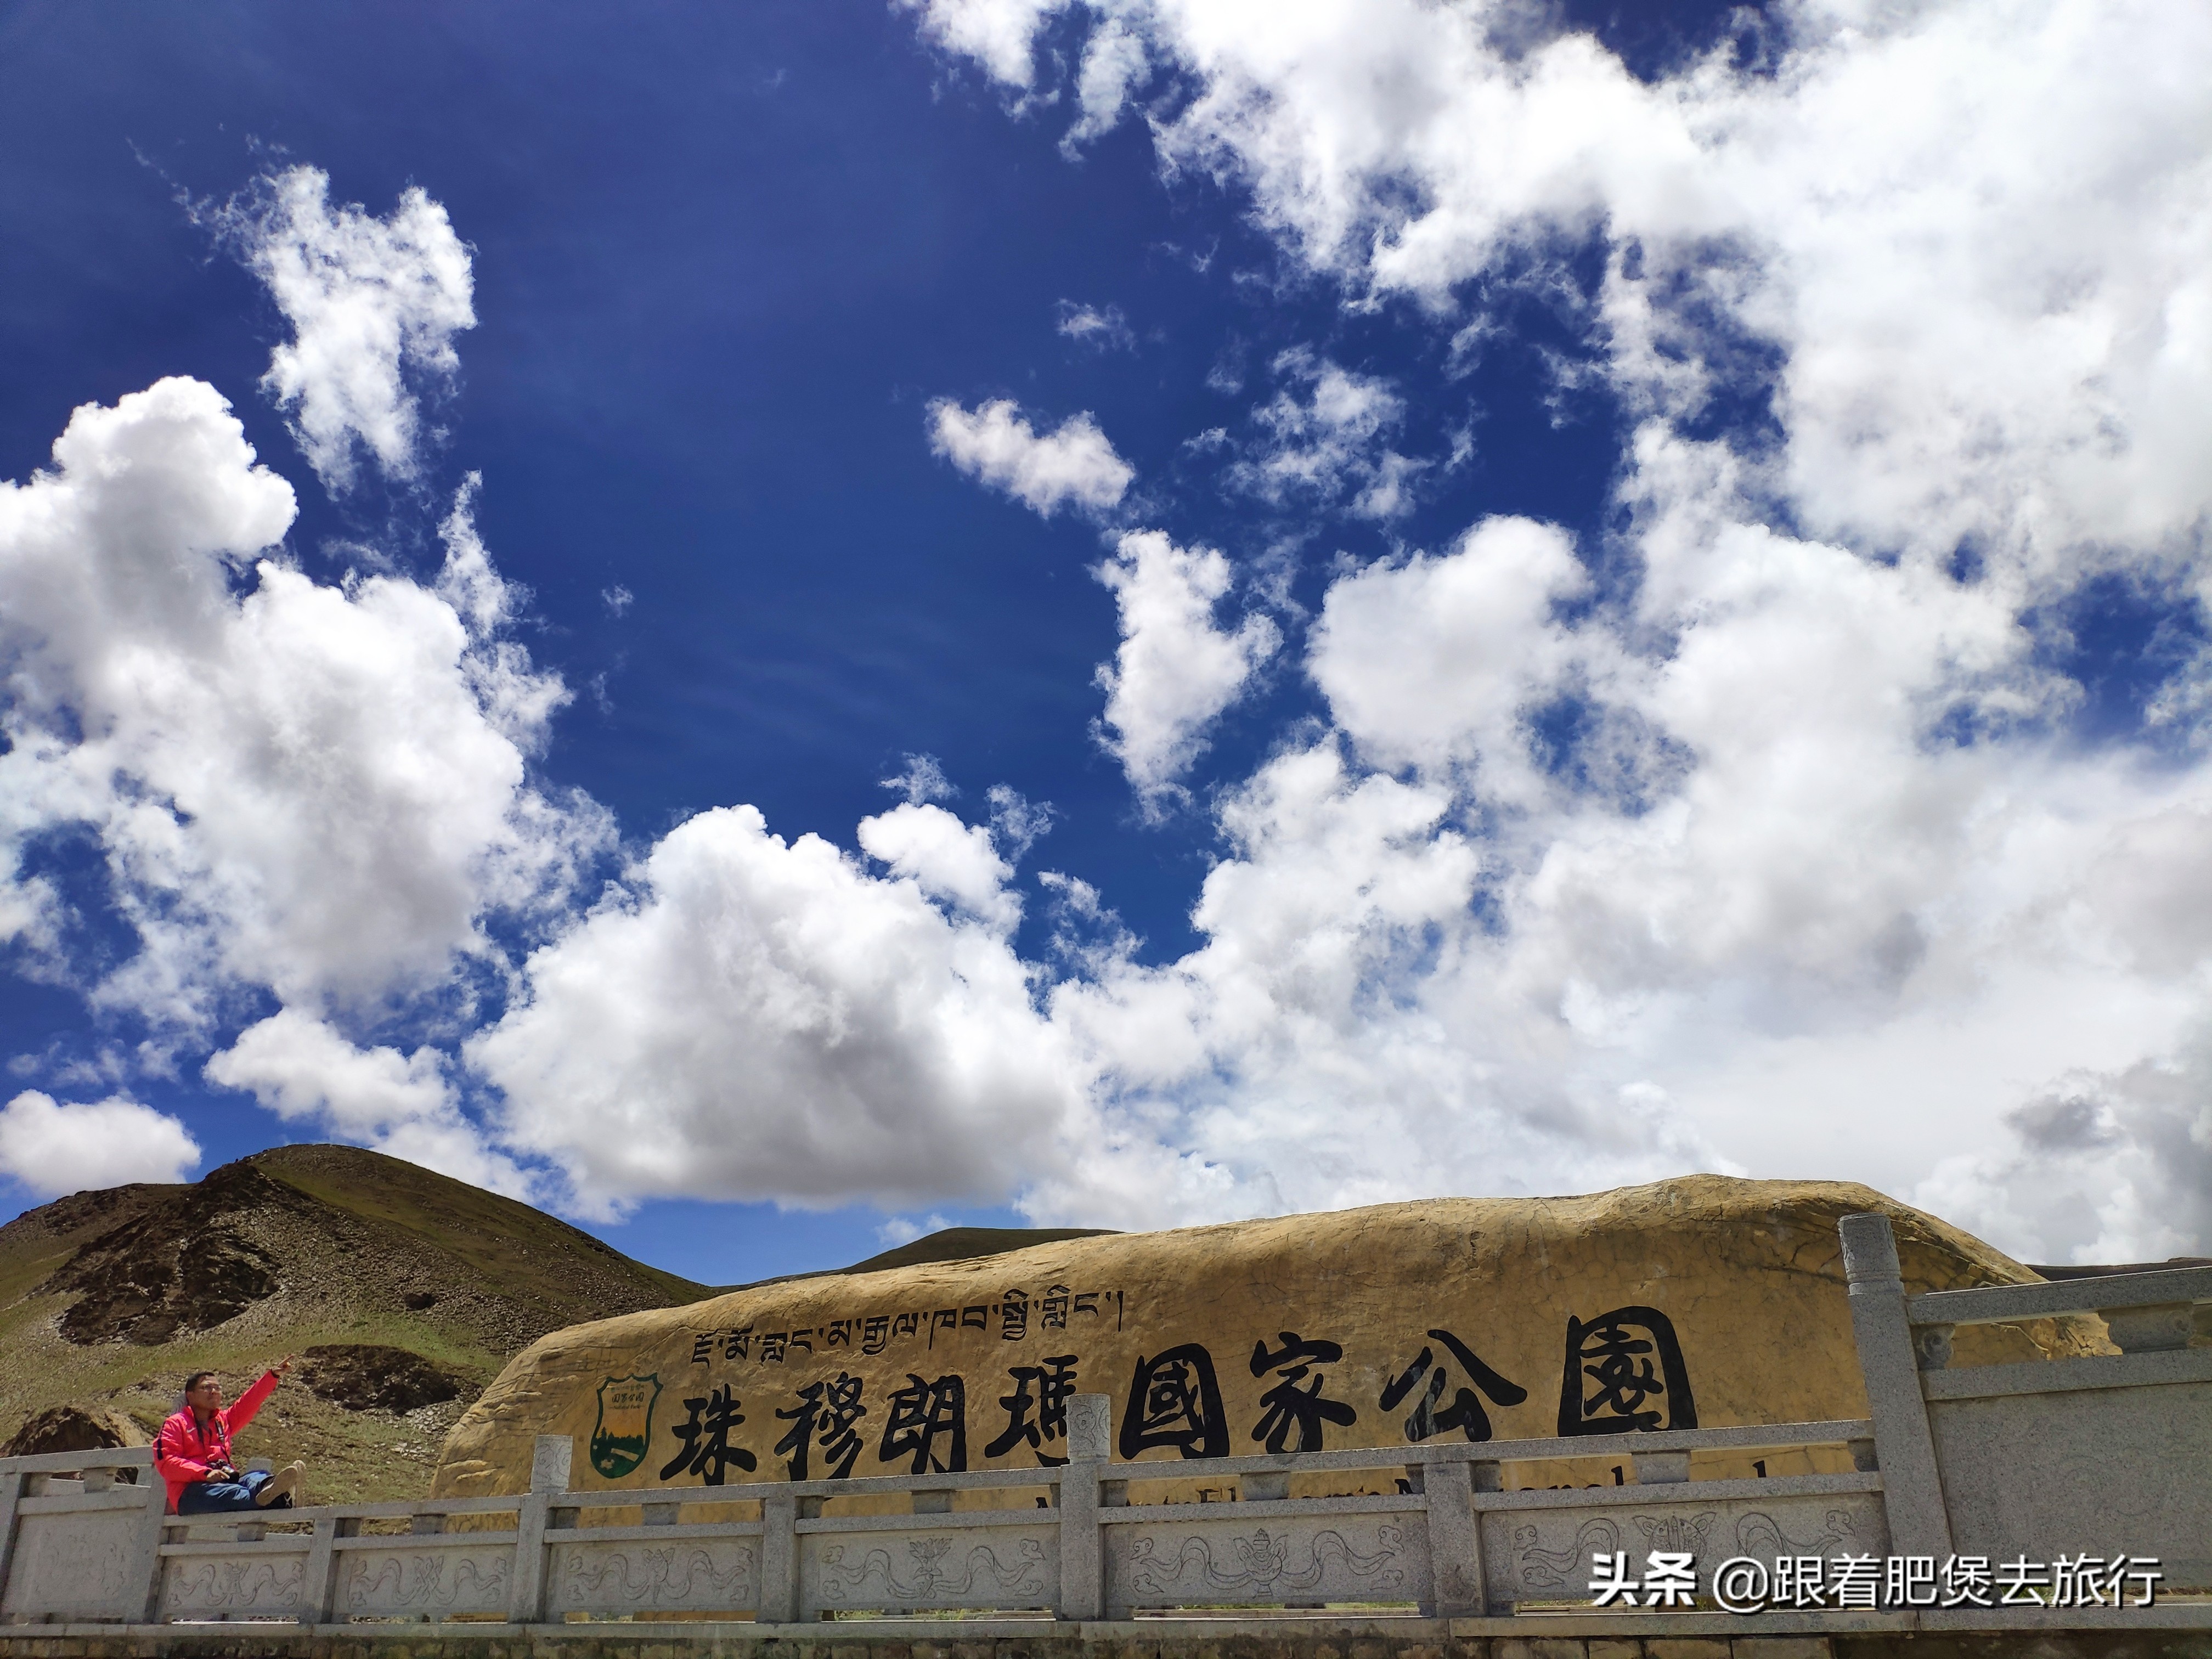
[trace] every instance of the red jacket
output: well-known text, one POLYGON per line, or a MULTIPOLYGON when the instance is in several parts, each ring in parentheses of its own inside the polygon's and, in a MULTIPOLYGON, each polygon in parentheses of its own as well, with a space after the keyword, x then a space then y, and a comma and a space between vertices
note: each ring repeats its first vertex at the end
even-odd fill
POLYGON ((232 1464, 230 1441, 232 1435, 245 1429, 278 1384, 277 1373, 267 1370, 239 1400, 211 1416, 204 1431, 190 1406, 169 1416, 161 1427, 155 1443, 155 1467, 161 1474, 167 1488, 167 1512, 174 1514, 185 1486, 209 1479, 210 1466, 232 1464))

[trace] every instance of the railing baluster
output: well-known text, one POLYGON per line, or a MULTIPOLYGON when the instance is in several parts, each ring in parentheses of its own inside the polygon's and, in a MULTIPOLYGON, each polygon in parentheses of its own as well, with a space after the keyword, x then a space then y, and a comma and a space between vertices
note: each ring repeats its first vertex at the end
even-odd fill
POLYGON ((1476 1465, 1455 1461, 1408 1468, 1409 1478, 1425 1498, 1432 1594, 1423 1600, 1422 1613, 1431 1618, 1481 1617, 1489 1612, 1479 1522, 1473 1501, 1473 1475, 1478 1467, 1496 1469, 1496 1464, 1476 1465))
POLYGON ((1878 1214, 1844 1216, 1839 1223, 1855 1341, 1867 1390, 1882 1479, 1883 1498, 1893 1553, 1947 1559, 1952 1554, 1950 1531, 1921 1384, 1921 1371, 1905 1307, 1899 1262, 1889 1221, 1878 1214))
POLYGON ((1068 1462, 1060 1472, 1057 1510, 1060 1540, 1060 1595, 1055 1612, 1062 1620, 1097 1620, 1103 1614, 1104 1540, 1097 1516, 1103 1498, 1102 1476, 1110 1452, 1110 1399, 1105 1395, 1079 1395, 1067 1401, 1068 1462))
POLYGON ((26 1494, 31 1476, 16 1468, 0 1468, 0 1592, 4 1590, 16 1548, 17 1534, 17 1510, 20 1501, 26 1494))
MULTIPOLYGON (((144 1493, 146 1509, 134 1541, 133 1556, 144 1589, 136 1622, 150 1623, 158 1620, 165 1566, 160 1550, 167 1515, 167 1487, 159 1474, 153 1469, 149 1462, 134 1474, 144 1493)), ((0 1549, 0 1586, 4 1586, 6 1577, 4 1549, 0 1549)))
POLYGON ((300 1622, 308 1627, 332 1622, 336 1553, 333 1547, 341 1524, 337 1517, 325 1515, 315 1521, 311 1546, 302 1571, 300 1622))
POLYGON ((1932 1324, 1912 1328, 1913 1351, 1917 1365, 1922 1371, 1936 1371, 1948 1369, 1951 1361, 1954 1327, 1948 1324, 1932 1324))
POLYGON ((2106 1322, 2112 1341, 2124 1353, 2169 1352, 2187 1349, 2193 1334, 2195 1308, 2191 1303, 2174 1303, 2098 1310, 2106 1322))
POLYGON ((1632 1470, 1636 1485, 1644 1486, 1680 1484, 1690 1480, 1690 1454, 1683 1452, 1647 1453, 1640 1452, 1631 1455, 1632 1470))
POLYGON ((508 1616, 511 1622, 523 1624, 541 1623, 549 1616, 550 1547, 545 1535, 552 1528, 554 1500, 567 1491, 572 1469, 573 1441, 570 1436, 540 1435, 533 1444, 531 1491, 519 1501, 514 1564, 508 1616))
POLYGON ((795 1524, 797 1517, 795 1497, 787 1489, 768 1492, 760 1501, 763 1524, 760 1556, 760 1586, 756 1617, 761 1624, 789 1624, 798 1619, 799 1571, 795 1524))

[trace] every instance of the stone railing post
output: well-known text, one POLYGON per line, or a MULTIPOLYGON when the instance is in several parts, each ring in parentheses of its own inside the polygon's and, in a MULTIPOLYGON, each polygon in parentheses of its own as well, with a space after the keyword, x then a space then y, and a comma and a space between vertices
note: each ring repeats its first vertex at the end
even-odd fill
POLYGON ((1488 1612, 1479 1519, 1473 1503, 1474 1464, 1452 1461, 1408 1466, 1409 1484, 1425 1497, 1432 1589, 1422 1609, 1431 1618, 1482 1617, 1488 1612))
POLYGON ((1878 1214, 1844 1216, 1839 1224, 1853 1331, 1869 1407, 1893 1554, 1946 1558, 1952 1554, 1951 1534, 1923 1394, 1920 1363, 1906 1310, 1899 1261, 1889 1221, 1878 1214))
POLYGON ((0 1596, 3 1598, 16 1548, 17 1517, 20 1501, 27 1494, 28 1477, 12 1462, 0 1461, 0 1596))
POLYGON ((530 1492, 520 1500, 517 1519, 516 1556, 508 1616, 510 1622, 525 1625, 542 1623, 547 1619, 549 1549, 545 1536, 555 1500, 568 1490, 572 1473, 573 1437, 562 1435, 541 1435, 534 1442, 530 1492))
POLYGON ((1060 1547, 1059 1618, 1077 1621, 1101 1618, 1103 1604, 1103 1548, 1098 1516, 1101 1502, 1101 1478, 1110 1453, 1111 1398, 1103 1395, 1078 1395, 1067 1401, 1068 1463, 1060 1470, 1058 1510, 1060 1547))
POLYGON ((315 1522, 309 1552, 302 1571, 300 1623, 310 1627, 331 1622, 336 1585, 334 1541, 339 1534, 339 1522, 336 1517, 322 1516, 315 1522))
POLYGON ((761 1501, 763 1530, 760 1552, 760 1584, 755 1617, 757 1624, 793 1624, 798 1617, 799 1579, 796 1531, 797 1502, 787 1489, 765 1494, 761 1501))
POLYGON ((133 1565, 145 1586, 143 1599, 135 1612, 134 1623, 151 1623, 158 1620, 163 1584, 164 1562, 160 1552, 167 1515, 167 1488, 157 1471, 149 1466, 136 1470, 134 1476, 144 1495, 146 1505, 133 1545, 133 1565))

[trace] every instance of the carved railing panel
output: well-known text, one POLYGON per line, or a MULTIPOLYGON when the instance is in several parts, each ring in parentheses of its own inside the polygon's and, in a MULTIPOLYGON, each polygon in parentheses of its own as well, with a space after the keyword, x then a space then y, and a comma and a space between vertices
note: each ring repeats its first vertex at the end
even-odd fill
POLYGON ((1331 1603, 1426 1603, 1433 1598, 1426 1524, 1418 1499, 1381 1509, 1350 1499, 1301 1503, 1164 1506, 1108 1513, 1106 1594, 1109 1618, 1139 1607, 1271 1606, 1317 1607, 1331 1603))
POLYGON ((466 1535, 453 1539, 372 1538, 345 1540, 340 1554, 336 1597, 337 1618, 408 1618, 434 1620, 464 1613, 506 1613, 508 1606, 516 1553, 513 1539, 494 1537, 483 1542, 466 1541, 466 1535))
POLYGON ((301 1538, 227 1550, 219 1546, 183 1545, 165 1547, 156 1619, 300 1617, 306 1610, 308 1540, 301 1538))
POLYGON ((799 1617, 811 1620, 826 1612, 1028 1609, 1056 1606, 1060 1591, 1060 1549, 1057 1518, 993 1525, 988 1512, 958 1517, 960 1524, 933 1526, 871 1516, 857 1524, 836 1520, 800 1522, 799 1528, 799 1617))
POLYGON ((1722 1561, 1743 1555, 1769 1565, 1778 1556, 1885 1555, 1889 1547, 1876 1477, 1837 1476, 1755 1481, 1702 1482, 1571 1492, 1534 1492, 1484 1495, 1479 1516, 1489 1601, 1497 1613, 1510 1613, 1516 1604, 1589 1601, 1593 1555, 1626 1555, 1631 1576, 1640 1577, 1650 1552, 1689 1553, 1696 1558, 1701 1591, 1722 1561))
POLYGON ((548 1616, 556 1621, 573 1613, 604 1618, 647 1612, 728 1613, 756 1607, 759 1589, 759 1547, 756 1527, 753 1535, 669 1535, 669 1528, 638 1529, 623 1535, 561 1542, 553 1547, 548 1577, 548 1616))

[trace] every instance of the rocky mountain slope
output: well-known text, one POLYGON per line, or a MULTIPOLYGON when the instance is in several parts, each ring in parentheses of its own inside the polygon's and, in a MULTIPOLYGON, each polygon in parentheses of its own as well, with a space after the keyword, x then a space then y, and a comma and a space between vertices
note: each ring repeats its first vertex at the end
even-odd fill
POLYGON ((280 1147, 222 1167, 193 1185, 137 1185, 75 1194, 16 1218, 0 1231, 0 1435, 48 1441, 76 1433, 51 1415, 66 1407, 130 1441, 146 1439, 171 1410, 187 1370, 217 1369, 234 1395, 287 1352, 300 1357, 295 1373, 240 1441, 240 1455, 309 1461, 316 1494, 332 1498, 401 1498, 423 1491, 446 1431, 516 1349, 578 1319, 695 1300, 708 1289, 643 1265, 536 1209, 374 1152, 339 1146, 280 1147))
MULTIPOLYGON (((174 1406, 187 1371, 216 1369, 233 1395, 286 1352, 299 1357, 294 1373, 239 1442, 240 1455, 309 1462, 313 1496, 336 1501, 411 1497, 426 1492, 447 1431, 514 1353, 548 1332, 588 1319, 699 1300, 718 1291, 642 1264, 533 1207, 373 1152, 336 1145, 278 1147, 219 1168, 195 1184, 130 1186, 73 1194, 0 1225, 0 1450, 21 1452, 146 1442, 174 1406)), ((891 1253, 901 1260, 962 1260, 1071 1234, 961 1228, 916 1241, 891 1253)))

